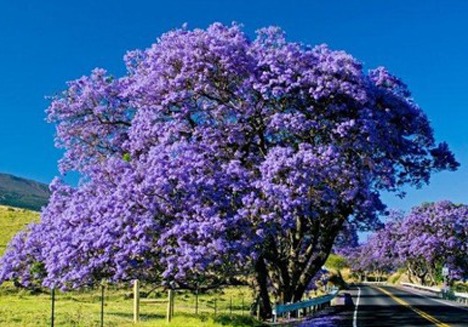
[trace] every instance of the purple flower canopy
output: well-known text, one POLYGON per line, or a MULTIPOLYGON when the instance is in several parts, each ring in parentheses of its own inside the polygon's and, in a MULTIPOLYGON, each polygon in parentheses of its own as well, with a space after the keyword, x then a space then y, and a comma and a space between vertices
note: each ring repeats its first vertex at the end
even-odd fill
POLYGON ((468 275, 468 205, 460 204, 454 204, 449 201, 442 201, 434 203, 425 203, 412 209, 409 213, 393 212, 385 227, 373 234, 368 241, 353 252, 346 254, 353 270, 358 271, 378 271, 389 272, 401 267, 405 267, 410 278, 418 278, 422 284, 430 283, 435 284, 441 281, 443 266, 449 268, 449 278, 453 280, 465 279, 468 275))
POLYGON ((181 284, 210 283, 242 273, 254 274, 264 300, 267 283, 286 301, 300 297, 326 259, 336 236, 344 223, 368 229, 378 224, 376 214, 385 208, 379 197, 380 190, 399 191, 404 184, 419 186, 428 182, 432 171, 456 168, 458 164, 445 144, 436 144, 426 116, 411 98, 406 85, 383 68, 364 73, 361 63, 345 52, 331 50, 325 45, 313 47, 287 42, 282 31, 274 27, 260 30, 254 40, 249 39, 238 25, 213 24, 205 30, 178 29, 165 34, 147 50, 129 52, 125 57, 127 75, 116 79, 102 69, 96 69, 90 75, 68 83, 68 89, 54 98, 47 112, 49 121, 57 126, 57 146, 66 150, 60 166, 62 172, 77 170, 84 177, 76 189, 54 181, 52 199, 42 213, 41 222, 15 237, 1 263, 0 280, 13 279, 25 285, 39 282, 48 287, 72 288, 91 284, 104 278, 119 281, 139 278, 151 281, 176 281, 181 284))
POLYGON ((441 274, 442 266, 449 267, 449 278, 454 279, 460 279, 468 277, 468 205, 457 205, 445 200, 432 204, 424 204, 411 210, 400 223, 401 237, 396 244, 396 249, 401 261, 405 263, 410 273, 419 277, 424 281, 428 279, 431 283, 436 281, 436 276, 441 274))

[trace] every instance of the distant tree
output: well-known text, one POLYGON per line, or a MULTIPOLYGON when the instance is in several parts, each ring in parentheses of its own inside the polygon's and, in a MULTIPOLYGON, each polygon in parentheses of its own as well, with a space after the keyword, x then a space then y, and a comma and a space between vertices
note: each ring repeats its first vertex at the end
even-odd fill
POLYGON ((43 211, 41 223, 16 239, 2 261, 1 278, 28 282, 31 263, 43 262, 43 286, 76 287, 106 278, 118 281, 137 277, 178 283, 187 287, 220 283, 234 274, 251 273, 255 280, 264 318, 271 314, 269 286, 283 302, 298 301, 326 260, 336 238, 345 222, 361 229, 370 229, 377 224, 377 213, 384 209, 378 193, 382 190, 399 192, 402 186, 428 183, 432 171, 455 169, 458 165, 445 143, 436 145, 427 117, 413 101, 405 84, 381 67, 364 74, 361 64, 345 52, 287 42, 279 28, 262 28, 252 42, 236 24, 230 27, 215 23, 206 30, 176 30, 165 34, 147 50, 129 52, 125 58, 127 74, 117 80, 101 69, 70 83, 68 89, 53 100, 48 112, 49 121, 57 125, 57 145, 66 150, 60 165, 62 171, 78 170, 84 177, 76 189, 55 181, 50 205, 43 211))
POLYGON ((446 265, 449 269, 449 280, 464 279, 468 274, 468 259, 466 255, 468 251, 468 205, 455 205, 447 200, 434 203, 426 203, 414 208, 406 215, 402 212, 394 212, 384 227, 372 235, 369 240, 356 251, 349 253, 349 260, 353 269, 357 271, 393 270, 399 267, 405 267, 411 282, 416 277, 421 284, 435 284, 442 280, 442 267, 446 265))
POLYGON ((385 226, 374 233, 368 238, 366 242, 353 249, 349 250, 345 253, 345 258, 346 257, 351 269, 362 277, 371 274, 381 277, 394 271, 401 266, 400 259, 396 250, 396 243, 400 234, 399 221, 389 220, 385 226))
POLYGON ((444 265, 449 268, 449 279, 461 279, 468 276, 468 205, 455 205, 447 200, 435 203, 426 203, 412 209, 410 213, 406 215, 401 224, 399 237, 396 243, 396 248, 401 259, 405 264, 410 276, 417 276, 422 284, 435 284, 441 281, 441 272, 444 265))

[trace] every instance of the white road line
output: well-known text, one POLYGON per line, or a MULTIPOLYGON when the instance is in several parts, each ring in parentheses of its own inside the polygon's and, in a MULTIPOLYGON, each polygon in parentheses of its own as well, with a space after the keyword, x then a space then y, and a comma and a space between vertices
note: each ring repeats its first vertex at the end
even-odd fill
POLYGON ((357 327, 357 316, 359 303, 360 299, 361 289, 362 288, 358 287, 358 297, 356 302, 354 314, 353 319, 353 327, 357 327))

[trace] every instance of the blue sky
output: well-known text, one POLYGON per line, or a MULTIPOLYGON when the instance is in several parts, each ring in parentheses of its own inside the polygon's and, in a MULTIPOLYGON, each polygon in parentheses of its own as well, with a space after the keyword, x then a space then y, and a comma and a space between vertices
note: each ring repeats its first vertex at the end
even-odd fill
POLYGON ((216 21, 228 24, 234 21, 244 24, 246 32, 252 35, 260 27, 275 25, 282 27, 290 40, 311 44, 327 43, 332 49, 342 49, 352 54, 370 68, 382 65, 401 78, 409 85, 414 97, 430 118, 437 140, 448 142, 462 166, 456 173, 446 172, 434 175, 431 184, 420 190, 409 189, 407 197, 402 200, 389 195, 383 196, 390 207, 407 209, 424 201, 445 199, 468 203, 468 55, 468 1, 459 0, 447 1, 416 0, 410 1, 344 0, 324 1, 241 1, 124 1, 114 0, 88 1, 17 1, 0 1, 0 137, 3 142, 0 157, 0 171, 38 180, 47 183, 58 174, 56 163, 62 153, 53 146, 54 127, 46 124, 44 111, 49 104, 45 97, 59 92, 65 88, 65 82, 87 74, 95 67, 103 67, 118 77, 124 73, 123 56, 127 50, 148 47, 164 32, 188 23, 189 28, 204 27, 216 21))

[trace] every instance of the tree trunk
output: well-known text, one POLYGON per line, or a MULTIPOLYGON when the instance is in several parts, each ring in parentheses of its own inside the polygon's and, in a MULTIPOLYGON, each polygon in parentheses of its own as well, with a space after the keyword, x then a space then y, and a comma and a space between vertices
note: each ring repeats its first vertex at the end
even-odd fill
POLYGON ((414 274, 410 266, 407 263, 407 268, 408 278, 409 282, 414 284, 414 279, 413 281, 414 274))
POLYGON ((257 261, 255 267, 257 287, 258 287, 258 295, 260 300, 259 303, 260 317, 264 320, 268 319, 272 317, 272 309, 268 292, 268 272, 264 260, 263 256, 260 256, 257 261))
POLYGON ((296 276, 300 278, 292 278, 295 282, 291 284, 293 291, 293 302, 301 301, 307 288, 309 287, 311 281, 315 275, 324 265, 330 253, 337 235, 341 229, 343 222, 342 220, 341 222, 335 225, 331 230, 326 233, 323 230, 319 241, 316 245, 315 249, 310 256, 306 256, 305 265, 299 260, 296 265, 295 269, 291 269, 293 272, 292 276, 296 276))
POLYGON ((421 285, 426 285, 426 279, 427 273, 425 272, 420 274, 419 273, 418 277, 420 280, 421 285))
POLYGON ((326 261, 333 245, 335 239, 340 230, 345 219, 350 213, 344 210, 342 219, 330 216, 325 216, 321 219, 308 221, 303 217, 297 218, 296 227, 278 238, 272 237, 265 241, 264 251, 257 261, 255 267, 256 279, 259 290, 260 301, 262 305, 261 316, 264 319, 272 317, 272 310, 268 290, 268 286, 274 287, 279 300, 284 303, 300 301, 314 276, 321 268, 326 261), (271 279, 271 285, 267 284, 271 279), (322 226, 327 226, 326 230, 322 226))

